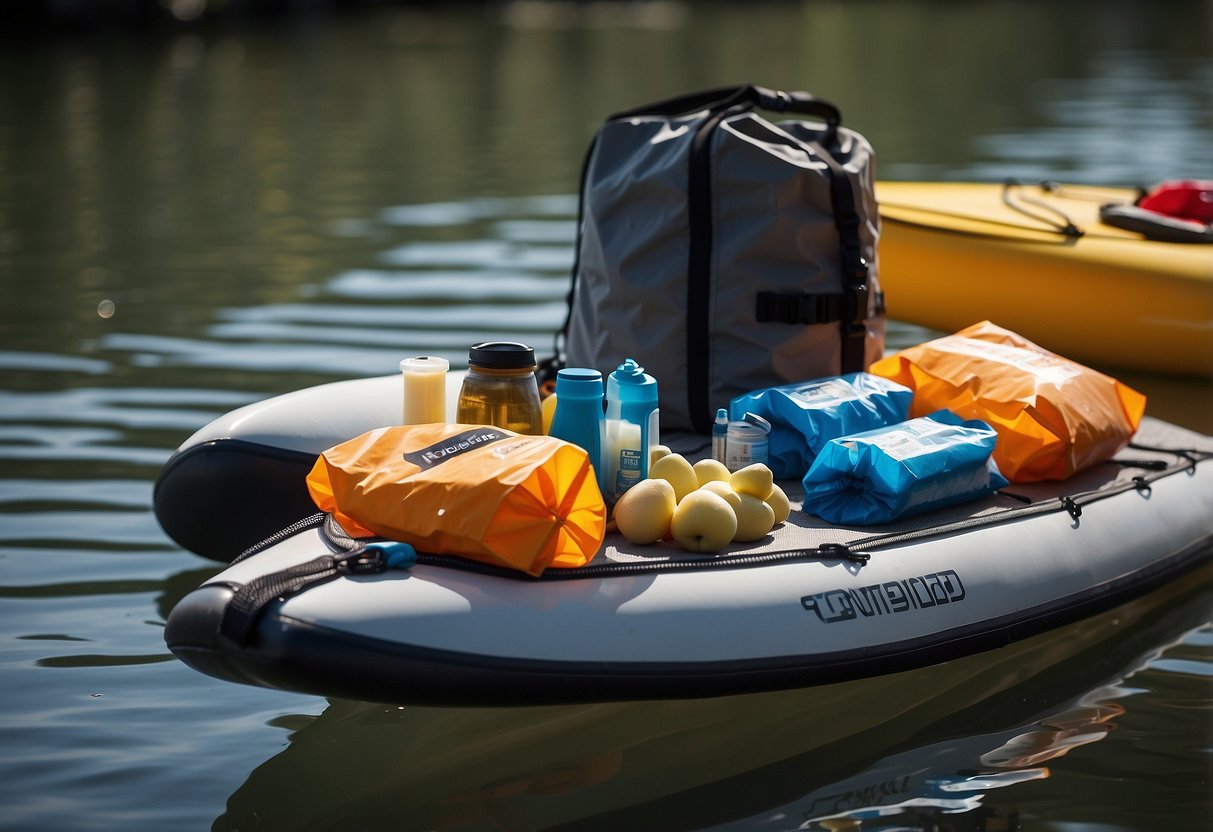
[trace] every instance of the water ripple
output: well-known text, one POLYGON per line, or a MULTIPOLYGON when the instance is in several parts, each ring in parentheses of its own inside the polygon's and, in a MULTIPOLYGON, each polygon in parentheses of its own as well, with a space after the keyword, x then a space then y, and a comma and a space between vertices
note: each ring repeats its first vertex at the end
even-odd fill
MULTIPOLYGON (((22 444, 4 445, 11 437, 0 431, 0 459, 12 461, 93 463, 114 463, 126 466, 163 466, 172 452, 163 448, 140 448, 127 445, 110 445, 98 444, 110 439, 117 439, 119 435, 100 432, 73 431, 56 433, 45 428, 30 427, 22 444)), ((190 429, 196 429, 199 423, 194 423, 190 429)))
MULTIPOLYGON (((0 422, 65 423, 116 426, 126 428, 161 428, 175 430, 190 429, 213 418, 215 411, 145 405, 166 405, 207 402, 220 407, 243 404, 251 400, 249 396, 217 392, 208 398, 181 395, 186 391, 114 390, 78 388, 51 392, 0 392, 0 422)), ((41 445, 70 445, 117 439, 118 434, 98 432, 52 432, 44 439, 42 427, 18 426, 0 433, 0 439, 26 441, 41 445)))
MULTIPOLYGON (((266 372, 296 371, 303 373, 321 373, 344 377, 381 375, 397 372, 402 351, 407 345, 405 339, 401 338, 401 348, 379 350, 317 345, 319 339, 309 336, 306 343, 257 344, 254 349, 247 343, 224 344, 182 339, 150 338, 146 344, 140 336, 131 336, 114 342, 110 348, 132 350, 131 364, 142 367, 185 367, 266 372)), ((466 361, 466 348, 449 356, 436 351, 453 362, 466 361)), ((213 413, 204 418, 190 424, 190 431, 213 418, 213 413)))
POLYGON ((112 364, 105 360, 38 352, 0 351, 0 369, 46 372, 76 372, 94 375, 102 375, 112 370, 112 364))
POLYGON ((578 198, 574 195, 562 194, 512 198, 479 198, 460 201, 396 206, 387 208, 380 212, 379 221, 386 225, 408 227, 436 227, 464 225, 482 220, 500 217, 522 215, 567 217, 576 215, 578 198))
POLYGON ((79 507, 104 507, 144 509, 152 502, 152 483, 142 479, 121 480, 117 479, 97 479, 72 481, 45 479, 0 479, 0 509, 12 504, 33 504, 46 505, 61 504, 79 507))
POLYGON ((504 220, 495 224, 494 231, 498 238, 515 242, 542 243, 562 243, 573 246, 576 238, 576 223, 572 221, 534 220, 516 219, 518 220, 504 220))
POLYGON ((408 243, 382 252, 377 259, 386 264, 400 266, 478 266, 487 270, 506 268, 570 272, 573 261, 572 246, 551 246, 525 245, 507 241, 483 239, 470 241, 408 243))
POLYGON ((146 655, 120 655, 88 654, 61 656, 39 659, 34 662, 38 667, 56 668, 122 667, 176 661, 175 656, 171 653, 146 655))
POLYGON ((213 337, 229 340, 263 338, 281 341, 385 346, 431 351, 444 348, 465 353, 467 346, 481 340, 508 340, 518 337, 518 331, 482 329, 446 330, 418 330, 406 333, 387 328, 349 327, 317 327, 284 323, 264 323, 237 322, 215 325, 209 331, 213 337))
POLYGON ((226 309, 219 313, 220 318, 228 320, 253 321, 286 321, 328 324, 339 323, 373 326, 429 325, 434 328, 444 328, 451 325, 462 326, 499 321, 507 313, 510 324, 528 328, 540 327, 550 331, 563 321, 568 305, 561 300, 543 304, 521 304, 504 307, 499 304, 467 304, 455 307, 420 307, 386 308, 376 305, 340 305, 280 304, 259 307, 226 309))
POLYGON ((439 271, 414 272, 361 269, 344 272, 331 280, 326 287, 328 294, 359 299, 376 299, 396 301, 439 300, 450 302, 453 296, 481 300, 499 298, 514 301, 550 301, 568 291, 569 281, 566 275, 557 280, 521 273, 474 271, 467 272, 439 271))
MULTIPOLYGON (((7 544, 29 542, 36 543, 40 547, 67 545, 91 546, 95 548, 123 549, 164 548, 165 542, 164 535, 155 523, 150 521, 150 510, 109 510, 38 511, 0 515, 0 542, 7 544)), ((161 454, 162 463, 167 454, 161 454)))
POLYGON ((1213 678, 1213 664, 1204 661, 1185 659, 1160 659, 1151 665, 1152 670, 1195 677, 1213 678))

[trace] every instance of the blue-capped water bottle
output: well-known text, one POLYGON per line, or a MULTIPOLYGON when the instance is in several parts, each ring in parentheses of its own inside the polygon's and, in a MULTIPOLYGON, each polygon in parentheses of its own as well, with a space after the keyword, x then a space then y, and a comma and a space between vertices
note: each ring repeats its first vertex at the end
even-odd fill
POLYGON ((604 426, 604 387, 601 373, 597 370, 585 368, 565 368, 558 371, 555 389, 556 404, 548 434, 582 447, 587 452, 600 489, 605 492, 605 480, 602 462, 602 450, 604 426))
POLYGON ((628 358, 608 376, 606 388, 606 420, 603 452, 604 460, 605 496, 609 502, 616 501, 628 488, 648 477, 651 447, 660 443, 657 379, 650 375, 632 358, 628 358))

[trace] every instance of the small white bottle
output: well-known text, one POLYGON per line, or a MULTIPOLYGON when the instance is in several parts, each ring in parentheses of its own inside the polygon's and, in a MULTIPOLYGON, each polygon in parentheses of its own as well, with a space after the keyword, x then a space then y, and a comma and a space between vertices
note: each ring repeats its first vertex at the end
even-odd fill
POLYGON ((403 425, 446 423, 446 383, 449 364, 447 359, 431 356, 414 356, 400 360, 399 365, 403 378, 403 425))
POLYGON ((719 408, 712 429, 712 458, 722 463, 726 463, 727 434, 729 422, 728 411, 723 408, 719 408))

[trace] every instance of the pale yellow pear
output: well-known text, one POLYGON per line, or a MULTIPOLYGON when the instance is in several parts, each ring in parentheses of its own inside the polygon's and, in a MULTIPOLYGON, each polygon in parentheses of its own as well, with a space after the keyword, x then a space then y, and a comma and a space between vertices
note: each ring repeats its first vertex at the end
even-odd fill
POLYGON ((677 543, 685 550, 700 553, 710 553, 718 551, 732 541, 737 528, 737 517, 729 503, 719 495, 707 490, 696 490, 680 501, 674 513, 671 525, 671 533, 677 543))
POLYGON ((773 474, 770 468, 764 463, 754 463, 732 473, 730 477, 730 483, 734 490, 743 494, 749 494, 763 501, 770 494, 774 484, 773 474))
POLYGON ((735 511, 740 504, 740 495, 735 492, 727 481, 711 481, 700 487, 700 490, 708 490, 721 496, 733 507, 735 511))
POLYGON ((542 430, 545 435, 549 434, 551 425, 554 415, 557 402, 557 396, 553 393, 543 399, 541 406, 541 414, 542 430))
POLYGON ((737 528, 732 539, 737 542, 750 542, 758 540, 766 536, 774 526, 774 512, 771 506, 761 499, 750 494, 743 493, 739 495, 739 505, 735 511, 737 519, 737 528))
POLYGON ((671 522, 676 506, 675 492, 672 485, 664 479, 646 479, 634 485, 626 491, 615 505, 613 517, 619 532, 634 544, 649 544, 669 535, 671 522))
POLYGON ((671 449, 667 446, 659 444, 650 447, 649 461, 650 467, 659 459, 672 453, 671 449))
POLYGON ((727 483, 730 477, 730 473, 727 467, 721 462, 713 458, 705 458, 694 463, 693 468, 696 474, 699 488, 713 481, 721 481, 727 483))
POLYGON ((790 515, 791 508, 790 501, 783 489, 777 484, 773 484, 771 492, 765 499, 765 502, 770 505, 774 513, 774 520, 775 526, 786 521, 790 515))
POLYGON ((679 502, 687 495, 698 488, 698 480, 692 465, 685 457, 677 453, 671 453, 662 457, 650 466, 649 478, 666 480, 673 486, 676 498, 679 502))

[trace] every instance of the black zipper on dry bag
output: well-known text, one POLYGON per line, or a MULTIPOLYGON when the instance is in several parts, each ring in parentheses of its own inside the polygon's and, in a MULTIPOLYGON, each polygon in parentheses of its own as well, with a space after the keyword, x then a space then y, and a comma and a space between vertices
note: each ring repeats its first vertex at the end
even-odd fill
POLYGON ((268 604, 275 600, 283 600, 317 584, 329 581, 339 576, 381 573, 390 568, 408 568, 416 562, 416 552, 410 544, 385 542, 365 545, 348 552, 324 556, 271 573, 260 576, 235 590, 224 611, 220 627, 220 633, 241 647, 248 645, 258 621, 268 604))

